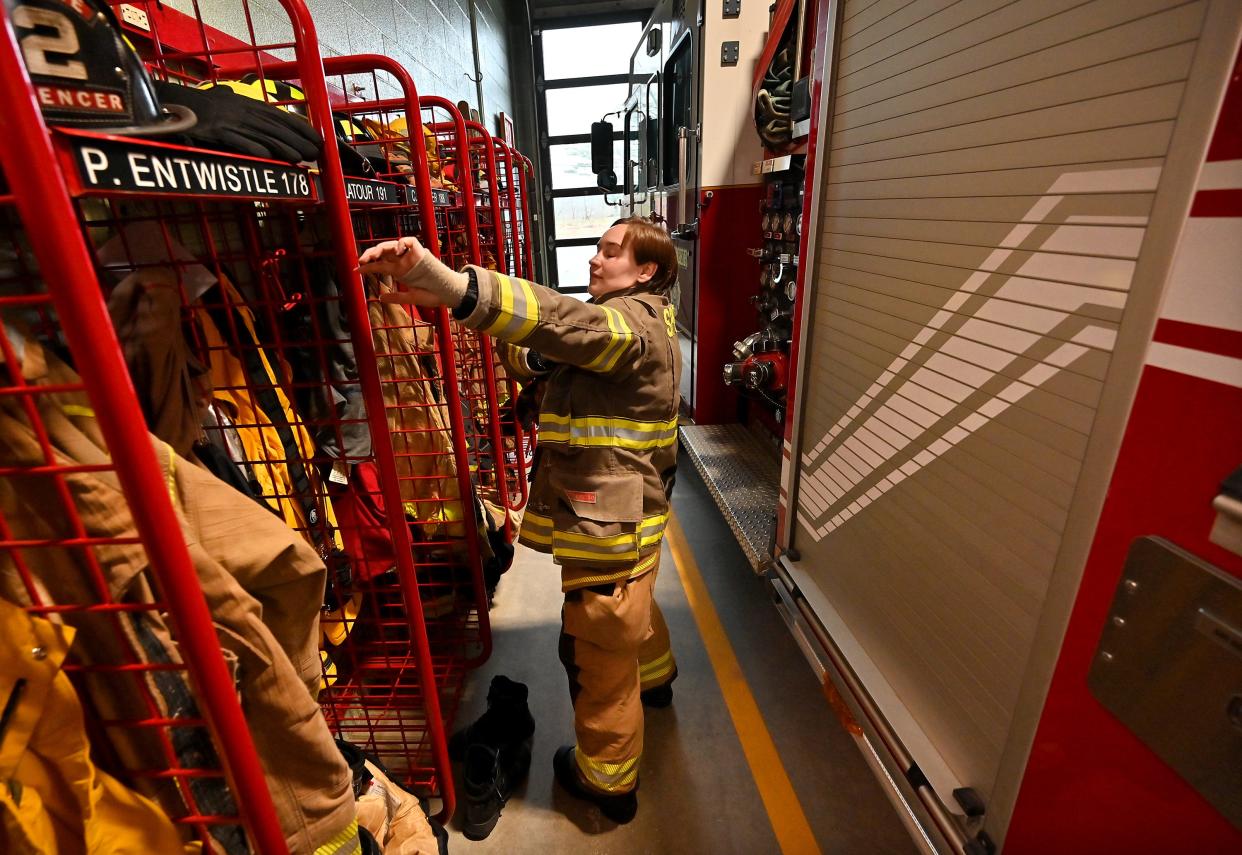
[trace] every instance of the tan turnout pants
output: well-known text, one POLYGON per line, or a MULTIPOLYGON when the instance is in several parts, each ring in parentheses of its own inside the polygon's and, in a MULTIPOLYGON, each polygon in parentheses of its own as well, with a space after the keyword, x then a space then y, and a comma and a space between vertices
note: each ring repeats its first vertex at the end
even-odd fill
POLYGON ((566 592, 562 616, 560 658, 566 669, 575 716, 577 746, 575 757, 582 782, 592 790, 610 794, 628 793, 637 786, 638 766, 643 744, 643 710, 639 693, 669 682, 677 675, 667 627, 653 596, 659 560, 649 571, 635 578, 566 592))

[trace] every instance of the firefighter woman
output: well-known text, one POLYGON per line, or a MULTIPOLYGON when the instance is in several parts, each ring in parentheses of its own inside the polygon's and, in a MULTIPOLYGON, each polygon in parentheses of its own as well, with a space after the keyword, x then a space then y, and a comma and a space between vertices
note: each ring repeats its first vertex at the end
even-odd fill
POLYGON ((665 624, 653 596, 677 455, 677 420, 681 363, 673 308, 667 296, 678 275, 675 251, 667 232, 643 219, 618 220, 603 236, 590 263, 589 303, 530 282, 473 266, 460 273, 447 268, 411 237, 374 245, 359 258, 362 272, 391 275, 406 288, 383 299, 451 309, 457 321, 503 341, 503 358, 519 381, 546 375, 538 432, 538 458, 519 541, 552 557, 560 565, 564 595, 560 655, 567 672, 575 717, 576 745, 560 747, 553 758, 557 781, 570 793, 598 804, 605 816, 620 824, 632 820, 637 810, 638 765, 643 743, 643 706, 669 706, 676 669, 665 624))

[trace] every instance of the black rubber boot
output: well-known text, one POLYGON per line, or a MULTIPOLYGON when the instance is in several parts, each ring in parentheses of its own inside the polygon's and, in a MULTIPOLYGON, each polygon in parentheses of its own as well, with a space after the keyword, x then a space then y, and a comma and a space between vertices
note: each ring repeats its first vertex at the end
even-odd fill
POLYGON ((675 667, 666 682, 660 685, 640 692, 640 701, 645 707, 661 709, 669 707, 672 703, 673 697, 672 683, 677 679, 678 673, 675 667))
POLYGON ((449 745, 450 756, 455 760, 464 760, 468 746, 481 743, 498 751, 507 745, 516 746, 531 739, 535 728, 535 723, 527 704, 528 690, 526 685, 512 680, 502 675, 497 675, 492 679, 487 696, 488 704, 487 710, 472 724, 452 735, 449 745))
POLYGON ((487 837, 495 827, 503 807, 529 771, 531 756, 531 739, 519 743, 507 744, 498 750, 480 743, 470 744, 466 750, 464 778, 465 813, 464 822, 464 835, 471 840, 481 840, 487 837))
POLYGON ((500 776, 498 752, 488 746, 476 743, 467 748, 466 755, 463 792, 465 804, 463 832, 468 839, 475 841, 485 839, 495 827, 506 799, 500 788, 500 776))
POLYGON ((588 788, 580 780, 574 757, 575 746, 567 745, 558 749, 554 756, 554 771, 557 782, 568 792, 578 798, 593 802, 598 805, 604 816, 618 824, 625 824, 634 819, 637 809, 636 787, 628 793, 613 795, 602 794, 588 788))
POLYGON ((662 709, 671 706, 673 698, 673 692, 671 682, 640 692, 640 699, 643 706, 653 708, 662 709))

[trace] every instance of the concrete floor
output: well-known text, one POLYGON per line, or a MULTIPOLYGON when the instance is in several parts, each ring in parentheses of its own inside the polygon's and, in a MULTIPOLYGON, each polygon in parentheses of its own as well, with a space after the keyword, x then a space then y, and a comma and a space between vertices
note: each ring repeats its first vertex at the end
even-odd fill
MULTIPOLYGON (((458 725, 474 720, 486 708, 486 690, 493 674, 503 674, 528 684, 537 725, 530 778, 508 803, 494 832, 484 841, 472 842, 461 836, 461 808, 450 827, 452 853, 654 853, 779 853, 779 848, 666 545, 655 593, 669 624, 679 668, 672 708, 647 711, 638 816, 621 827, 604 818, 596 807, 570 797, 554 784, 551 762, 556 747, 573 741, 572 716, 564 673, 557 657, 560 603, 559 573, 548 557, 520 547, 513 566, 502 580, 491 615, 495 644, 491 659, 466 680, 458 725)), ((693 467, 683 458, 673 505, 718 613, 820 847, 823 853, 912 853, 916 850, 853 741, 835 719, 811 670, 770 601, 762 582, 754 575, 693 467)))

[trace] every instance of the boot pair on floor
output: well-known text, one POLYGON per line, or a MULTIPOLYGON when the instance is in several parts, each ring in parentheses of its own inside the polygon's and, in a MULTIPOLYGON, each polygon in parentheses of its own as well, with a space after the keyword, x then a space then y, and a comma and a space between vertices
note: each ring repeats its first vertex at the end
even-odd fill
MULTIPOLYGON (((482 841, 495 828, 504 805, 529 772, 535 723, 529 710, 527 686, 498 674, 489 686, 487 710, 477 721, 453 735, 449 747, 451 758, 464 762, 465 837, 482 841)), ((559 748, 553 758, 556 781, 570 794, 598 805, 605 816, 619 825, 633 820, 637 810, 636 789, 621 795, 603 794, 588 788, 577 773, 573 744, 559 748)), ((672 687, 670 682, 640 693, 643 706, 666 709, 672 702, 672 687)))
POLYGON ((454 734, 449 743, 449 756, 464 763, 463 791, 465 806, 464 834, 470 840, 483 840, 495 828, 504 805, 529 772, 535 723, 528 706, 528 690, 526 685, 500 675, 493 678, 488 691, 486 712, 472 724, 454 734))

